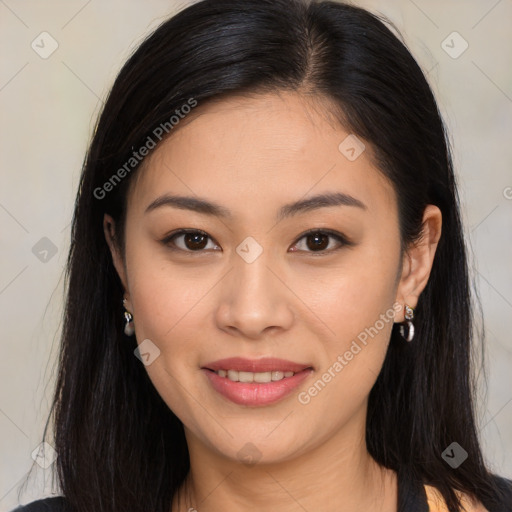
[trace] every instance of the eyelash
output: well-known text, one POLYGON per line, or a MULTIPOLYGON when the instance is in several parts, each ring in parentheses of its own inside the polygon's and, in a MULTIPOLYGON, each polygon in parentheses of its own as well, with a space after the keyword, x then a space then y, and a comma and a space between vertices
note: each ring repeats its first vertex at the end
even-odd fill
MULTIPOLYGON (((333 249, 314 251, 308 251, 298 250, 292 252, 304 252, 309 253, 315 256, 320 256, 333 253, 345 247, 350 247, 355 244, 349 240, 342 234, 329 229, 322 229, 318 228, 309 230, 304 233, 302 233, 294 244, 294 246, 298 244, 299 241, 311 235, 318 234, 326 235, 337 240, 341 245, 333 249)), ((192 254, 205 252, 207 249, 199 249, 196 251, 179 248, 171 245, 173 239, 186 234, 197 234, 205 236, 212 240, 213 240, 206 232, 195 229, 180 229, 168 235, 163 239, 161 241, 165 246, 174 251, 179 251, 192 254)))

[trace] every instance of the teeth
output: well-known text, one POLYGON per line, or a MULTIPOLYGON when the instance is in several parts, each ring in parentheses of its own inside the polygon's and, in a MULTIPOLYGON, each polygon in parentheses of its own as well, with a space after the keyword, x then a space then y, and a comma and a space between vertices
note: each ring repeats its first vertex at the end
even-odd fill
POLYGON ((283 377, 284 379, 284 372, 278 371, 273 371, 272 374, 272 381, 277 381, 282 379, 283 377))
POLYGON ((233 381, 238 381, 239 379, 239 372, 234 370, 228 370, 227 373, 227 378, 233 381))
POLYGON ((246 382, 248 383, 253 382, 255 375, 254 373, 248 372, 239 371, 238 374, 238 381, 241 382, 246 382))
POLYGON ((280 371, 264 372, 250 372, 231 370, 218 370, 216 373, 221 377, 226 377, 232 381, 237 382, 249 383, 253 382, 260 383, 266 383, 278 381, 293 376, 294 372, 290 371, 284 372, 280 371))
POLYGON ((259 373, 254 373, 254 376, 253 381, 259 383, 264 383, 271 382, 272 378, 271 377, 271 372, 263 372, 259 373))

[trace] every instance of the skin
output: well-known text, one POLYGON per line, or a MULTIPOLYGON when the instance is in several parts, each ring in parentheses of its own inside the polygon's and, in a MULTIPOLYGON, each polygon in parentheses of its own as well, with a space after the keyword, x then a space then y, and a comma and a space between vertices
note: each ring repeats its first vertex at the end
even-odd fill
POLYGON ((364 510, 397 511, 397 485, 395 473, 377 465, 367 452, 364 436, 368 396, 385 358, 393 322, 404 322, 403 307, 307 405, 298 402, 298 394, 309 389, 350 347, 353 340, 396 303, 415 307, 429 277, 442 225, 441 211, 431 204, 424 211, 423 238, 401 257, 396 196, 393 187, 373 164, 370 145, 355 161, 349 161, 337 148, 349 133, 327 116, 326 104, 296 92, 284 92, 232 98, 197 107, 147 159, 129 190, 124 253, 115 245, 115 222, 106 214, 103 226, 116 269, 125 289, 126 307, 133 315, 138 344, 149 338, 162 352, 146 369, 159 394, 184 424, 192 469, 180 495, 189 499, 179 507, 174 501, 172 511, 194 508, 201 512, 247 510, 260 511, 341 510, 348 512, 364 510), (315 369, 301 387, 279 402, 262 407, 238 406, 214 391, 200 369, 206 362, 234 356, 256 359, 271 356, 309 364, 315 369), (282 205, 323 192, 346 192, 366 205, 366 209, 343 205, 307 211, 276 222, 276 214, 282 205), (145 214, 148 205, 165 193, 200 196, 231 210, 233 217, 226 219, 163 205, 145 214), (355 244, 346 246, 329 237, 319 250, 301 234, 312 228, 336 230, 355 244), (181 235, 165 245, 161 240, 178 228, 196 228, 209 234, 199 252, 181 235), (250 235, 264 250, 255 261, 248 263, 235 250, 250 235), (257 448, 256 465, 242 463, 239 453, 249 442, 257 448))

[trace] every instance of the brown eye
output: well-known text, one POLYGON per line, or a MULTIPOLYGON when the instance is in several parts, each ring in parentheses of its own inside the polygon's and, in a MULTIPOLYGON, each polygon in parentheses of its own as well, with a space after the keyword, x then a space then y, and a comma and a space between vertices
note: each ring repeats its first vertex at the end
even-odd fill
POLYGON ((323 253, 321 252, 330 253, 344 246, 348 246, 353 245, 342 235, 336 232, 321 230, 312 230, 302 235, 298 243, 293 247, 299 247, 299 249, 294 249, 294 251, 301 251, 323 253), (338 241, 338 246, 333 247, 329 245, 332 239, 338 241), (305 239, 305 244, 300 242, 305 239))
MULTIPOLYGON (((196 230, 181 230, 165 238, 162 242, 173 249, 180 250, 187 252, 199 252, 206 248, 210 237, 204 232, 196 230)), ((217 247, 214 243, 214 247, 217 247)))
POLYGON ((329 244, 329 236, 322 233, 311 235, 306 236, 307 243, 306 244, 308 248, 314 251, 319 250, 323 250, 327 248, 329 244))
POLYGON ((188 249, 193 250, 203 249, 206 245, 207 240, 207 236, 200 234, 188 233, 183 235, 184 244, 188 249))

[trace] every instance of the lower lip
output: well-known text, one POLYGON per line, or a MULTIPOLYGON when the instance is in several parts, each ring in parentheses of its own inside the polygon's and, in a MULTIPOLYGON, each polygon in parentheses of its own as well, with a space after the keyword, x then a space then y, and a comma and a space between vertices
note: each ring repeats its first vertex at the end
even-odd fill
POLYGON ((250 406, 263 406, 277 402, 287 396, 295 389, 312 373, 313 369, 306 369, 300 372, 296 373, 291 377, 284 378, 279 381, 274 381, 266 383, 245 383, 232 381, 226 377, 221 377, 215 372, 206 369, 202 369, 208 378, 213 388, 219 393, 236 404, 250 406))

